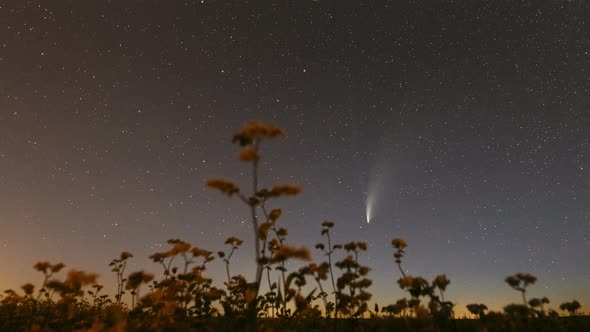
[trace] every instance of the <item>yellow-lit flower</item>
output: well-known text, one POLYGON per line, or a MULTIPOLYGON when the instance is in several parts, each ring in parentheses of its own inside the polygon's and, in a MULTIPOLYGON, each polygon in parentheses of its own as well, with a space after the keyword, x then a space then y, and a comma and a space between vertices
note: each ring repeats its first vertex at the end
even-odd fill
POLYGON ((216 189, 229 196, 231 196, 239 192, 239 188, 233 183, 232 182, 220 179, 211 179, 207 181, 207 186, 216 189))
POLYGON ((257 161, 261 158, 256 148, 250 146, 242 149, 240 153, 239 158, 240 160, 249 162, 250 161, 257 161))
POLYGON ((403 249, 407 247, 407 244, 404 239, 400 238, 393 238, 392 241, 392 246, 393 246, 397 249, 403 249))
POLYGON ((185 253, 187 252, 191 249, 191 245, 189 243, 182 241, 178 241, 180 242, 175 243, 173 247, 170 251, 171 256, 176 255, 181 253, 185 253))
POLYGON ((233 246, 237 247, 243 244, 243 240, 239 239, 240 238, 234 237, 233 236, 226 239, 225 244, 231 244, 233 246))
POLYGON ((284 245, 279 247, 277 251, 274 254, 271 259, 271 263, 281 262, 289 259, 294 258, 304 260, 310 260, 311 258, 310 254, 308 249, 303 247, 297 248, 290 246, 284 245))
POLYGON ((270 220, 275 221, 281 216, 282 212, 282 210, 280 209, 273 209, 269 214, 269 218, 270 220))
POLYGON ((268 230, 272 227, 273 223, 269 222, 265 222, 265 223, 260 224, 258 230, 257 235, 258 233, 258 238, 262 240, 266 240, 267 238, 268 230))
POLYGON ((278 138, 286 136, 284 132, 281 128, 276 127, 272 125, 268 125, 258 121, 250 121, 239 131, 233 136, 232 142, 237 143, 241 146, 246 146, 250 145, 264 137, 271 138, 278 138))
POLYGON ((290 185, 276 185, 274 186, 273 186, 269 193, 269 196, 274 197, 285 196, 296 195, 300 193, 302 189, 298 186, 290 185))

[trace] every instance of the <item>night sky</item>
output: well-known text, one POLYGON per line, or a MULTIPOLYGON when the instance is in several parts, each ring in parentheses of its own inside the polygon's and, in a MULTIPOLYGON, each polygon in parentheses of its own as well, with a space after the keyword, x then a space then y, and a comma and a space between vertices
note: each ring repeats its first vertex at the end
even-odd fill
MULTIPOLYGON (((506 276, 521 271, 538 276, 528 296, 549 296, 552 308, 575 298, 587 309, 590 302, 590 3, 586 1, 439 1, 122 1, 0 1, 0 289, 16 288, 28 281, 39 283, 42 277, 31 267, 37 260, 63 261, 67 266, 99 273, 101 282, 113 288, 108 262, 125 249, 135 255, 129 268, 161 272, 146 256, 167 249, 166 239, 179 238, 213 251, 222 250, 225 238, 236 235, 247 243, 236 255, 232 271, 253 278, 252 232, 247 208, 236 199, 230 199, 204 186, 206 179, 221 177, 246 185, 250 175, 247 165, 237 159, 238 147, 231 144, 231 135, 249 120, 256 119, 286 128, 287 138, 262 146, 261 184, 289 183, 302 185, 301 195, 273 202, 285 212, 279 223, 289 229, 288 243, 309 246, 316 261, 324 259, 313 246, 321 240, 321 221, 334 220, 336 242, 367 241, 370 249, 360 258, 371 267, 373 302, 389 304, 405 295, 394 282, 400 277, 392 258, 391 237, 404 237, 409 245, 404 267, 412 274, 430 278, 446 272, 451 281, 447 297, 461 310, 467 303, 480 302, 494 308, 520 300, 520 295, 503 282, 506 276)), ((221 287, 224 265, 216 260, 208 271, 221 287)))

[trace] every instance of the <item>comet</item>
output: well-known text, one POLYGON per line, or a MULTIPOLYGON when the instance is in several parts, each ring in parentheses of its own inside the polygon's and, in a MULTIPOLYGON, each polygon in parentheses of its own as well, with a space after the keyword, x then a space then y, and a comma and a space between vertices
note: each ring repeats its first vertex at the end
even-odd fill
POLYGON ((369 192, 367 196, 366 207, 366 220, 368 224, 369 224, 371 220, 374 216, 374 202, 373 197, 371 194, 371 192, 369 192))

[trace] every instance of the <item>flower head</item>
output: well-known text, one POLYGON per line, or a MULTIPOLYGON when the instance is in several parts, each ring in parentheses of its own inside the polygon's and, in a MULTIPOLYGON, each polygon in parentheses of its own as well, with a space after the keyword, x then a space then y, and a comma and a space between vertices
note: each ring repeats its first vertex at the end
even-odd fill
POLYGON ((211 179, 209 180, 208 180, 206 185, 209 187, 216 189, 227 195, 231 197, 233 195, 237 193, 240 191, 238 187, 232 182, 221 179, 211 179))
POLYGON ((303 247, 299 248, 291 247, 293 246, 281 245, 278 249, 274 254, 271 259, 271 263, 281 262, 293 258, 304 260, 310 260, 311 258, 310 254, 308 249, 303 247))
POLYGON ((243 244, 243 240, 239 239, 240 238, 234 237, 233 236, 226 239, 225 244, 229 244, 235 247, 237 247, 243 244))
POLYGON ((392 246, 399 250, 402 250, 406 248, 407 246, 407 244, 405 240, 401 238, 393 238, 392 241, 392 246))
POLYGON ((248 147, 244 147, 241 151, 239 157, 240 160, 249 162, 250 161, 257 161, 261 158, 256 148, 249 146, 248 147))
POLYGON ((239 131, 233 136, 232 142, 237 143, 241 146, 246 146, 250 145, 264 137, 271 138, 277 138, 284 137, 285 135, 284 131, 280 128, 257 121, 250 121, 239 131))

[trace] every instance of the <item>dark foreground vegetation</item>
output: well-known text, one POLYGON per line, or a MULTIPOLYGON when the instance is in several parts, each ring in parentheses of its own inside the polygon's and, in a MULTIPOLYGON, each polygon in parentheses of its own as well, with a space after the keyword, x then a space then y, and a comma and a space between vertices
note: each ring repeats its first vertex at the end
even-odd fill
POLYGON ((518 273, 505 278, 507 285, 515 290, 522 303, 505 305, 502 312, 489 311, 485 304, 470 304, 465 307, 472 315, 471 319, 456 319, 455 304, 444 296, 451 281, 442 273, 431 281, 411 274, 402 267, 407 243, 401 238, 392 238, 393 263, 401 275, 396 285, 406 292, 406 297, 381 306, 371 302, 369 267, 363 264, 363 254, 368 250, 365 242, 337 243, 332 235, 333 222, 323 221, 318 237, 319 242, 315 247, 326 259, 322 262, 311 262, 309 249, 292 245, 287 242, 288 230, 278 224, 282 210, 268 206, 278 198, 299 194, 301 188, 291 185, 276 185, 263 188, 259 183, 260 144, 265 140, 283 137, 285 133, 279 128, 252 121, 234 135, 233 141, 241 147, 239 157, 252 171, 252 186, 248 193, 229 181, 220 179, 209 180, 206 185, 232 198, 242 201, 248 209, 253 227, 254 259, 256 270, 253 281, 231 273, 231 258, 244 241, 232 236, 225 241, 225 250, 215 253, 178 239, 168 240, 169 250, 151 254, 150 259, 163 270, 160 279, 144 271, 129 272, 125 269, 133 254, 124 252, 109 264, 116 278, 115 295, 102 294, 103 286, 97 283, 97 275, 72 269, 63 275, 64 264, 39 261, 34 267, 42 276, 41 285, 24 284, 19 291, 6 290, 0 300, 0 331, 590 331, 590 317, 579 314, 580 303, 575 300, 558 305, 556 311, 547 297, 528 297, 527 288, 538 280, 530 274, 518 273), (225 265, 226 277, 216 283, 207 276, 207 268, 214 260, 225 265), (288 260, 301 260, 306 264, 294 271, 288 271, 288 260))

